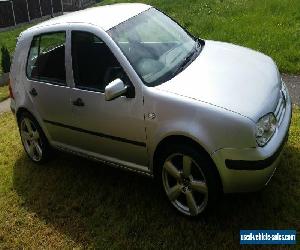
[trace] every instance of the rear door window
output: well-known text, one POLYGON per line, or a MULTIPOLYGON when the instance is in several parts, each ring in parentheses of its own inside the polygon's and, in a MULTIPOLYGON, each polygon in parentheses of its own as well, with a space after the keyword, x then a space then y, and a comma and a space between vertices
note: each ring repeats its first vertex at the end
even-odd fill
POLYGON ((33 38, 28 56, 27 63, 27 77, 30 79, 58 84, 62 85, 66 84, 65 56, 65 32, 56 32, 54 33, 49 33, 40 35, 33 38))

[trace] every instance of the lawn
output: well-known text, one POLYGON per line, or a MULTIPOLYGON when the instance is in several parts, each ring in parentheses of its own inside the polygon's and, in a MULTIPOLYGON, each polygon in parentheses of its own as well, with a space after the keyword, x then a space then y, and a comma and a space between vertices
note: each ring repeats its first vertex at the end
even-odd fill
POLYGON ((0 115, 0 249, 39 248, 50 248, 69 249, 73 248, 130 249, 186 249, 190 248, 213 249, 217 248, 232 249, 239 248, 239 229, 296 229, 299 233, 300 225, 299 219, 300 209, 299 203, 300 197, 300 140, 300 109, 295 107, 289 140, 284 152, 283 159, 269 186, 261 192, 241 195, 227 195, 220 201, 220 205, 204 219, 195 221, 187 219, 179 215, 171 208, 166 200, 156 190, 152 179, 115 169, 67 154, 57 154, 52 161, 43 166, 38 166, 30 162, 23 151, 15 122, 11 113, 0 115))
POLYGON ((9 96, 9 91, 8 86, 4 86, 0 87, 0 102, 1 102, 8 98, 9 96))

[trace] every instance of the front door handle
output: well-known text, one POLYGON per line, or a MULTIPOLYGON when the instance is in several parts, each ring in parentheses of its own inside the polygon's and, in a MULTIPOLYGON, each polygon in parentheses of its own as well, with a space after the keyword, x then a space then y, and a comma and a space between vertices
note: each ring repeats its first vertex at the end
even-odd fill
POLYGON ((35 88, 32 88, 29 92, 33 97, 37 96, 38 94, 35 88))
POLYGON ((72 102, 74 106, 84 107, 83 106, 85 105, 81 98, 77 98, 76 100, 72 102))

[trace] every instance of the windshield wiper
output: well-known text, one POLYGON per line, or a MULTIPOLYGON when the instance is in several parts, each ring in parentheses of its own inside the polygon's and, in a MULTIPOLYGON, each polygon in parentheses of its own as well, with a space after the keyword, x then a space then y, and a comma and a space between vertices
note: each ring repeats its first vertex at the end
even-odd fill
POLYGON ((196 41, 194 46, 190 53, 186 56, 177 69, 174 71, 173 76, 177 75, 178 74, 185 69, 186 65, 188 65, 191 60, 194 56, 194 55, 200 51, 201 47, 201 45, 199 41, 196 41))

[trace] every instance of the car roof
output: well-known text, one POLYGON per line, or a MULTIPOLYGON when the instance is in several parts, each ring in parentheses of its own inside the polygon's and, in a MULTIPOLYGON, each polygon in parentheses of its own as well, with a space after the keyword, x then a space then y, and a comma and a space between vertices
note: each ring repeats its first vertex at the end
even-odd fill
POLYGON ((146 4, 134 3, 123 3, 121 4, 114 4, 101 6, 90 8, 83 10, 74 12, 56 17, 49 20, 36 25, 29 29, 37 29, 41 28, 45 26, 51 26, 56 24, 71 23, 84 23, 89 24, 96 25, 100 27, 106 31, 115 26, 133 17, 152 7, 146 4))

